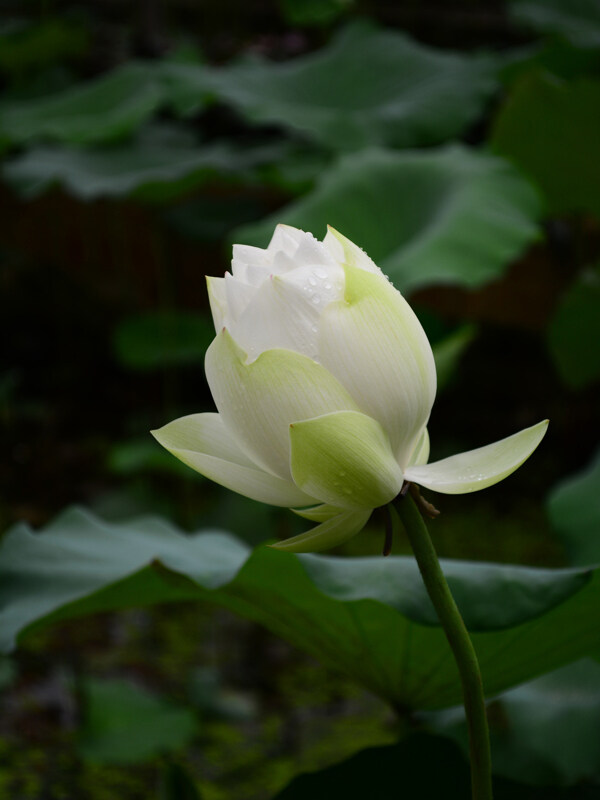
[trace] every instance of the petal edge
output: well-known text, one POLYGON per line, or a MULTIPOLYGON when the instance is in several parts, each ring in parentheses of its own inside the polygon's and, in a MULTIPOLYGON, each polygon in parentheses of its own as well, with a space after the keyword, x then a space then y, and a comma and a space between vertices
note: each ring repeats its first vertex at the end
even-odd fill
POLYGON ((482 490, 506 478, 520 466, 534 451, 545 435, 549 422, 545 420, 537 424, 489 445, 422 466, 412 466, 406 469, 404 475, 405 479, 437 492, 448 494, 461 494, 482 490))
POLYGON ((191 415, 177 419, 151 433, 158 442, 182 462, 211 480, 250 499, 276 506, 288 507, 315 503, 313 499, 292 483, 267 473, 251 461, 240 449, 218 414, 207 413, 191 415))
POLYGON ((342 544, 359 533, 367 522, 371 514, 371 509, 356 511, 346 511, 322 523, 309 531, 271 545, 275 549, 296 553, 312 553, 330 549, 342 544))

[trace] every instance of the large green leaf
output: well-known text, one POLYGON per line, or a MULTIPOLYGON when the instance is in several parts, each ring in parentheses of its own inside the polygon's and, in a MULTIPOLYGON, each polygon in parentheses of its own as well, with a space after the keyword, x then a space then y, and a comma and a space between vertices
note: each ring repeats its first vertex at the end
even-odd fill
POLYGON ((251 168, 273 157, 273 151, 263 148, 242 150, 222 140, 200 146, 189 133, 178 128, 154 124, 143 130, 135 141, 104 148, 92 149, 52 146, 36 147, 6 164, 3 171, 4 179, 25 196, 36 196, 54 184, 61 184, 67 191, 86 200, 103 196, 133 195, 140 199, 151 201, 169 200, 191 190, 214 175, 242 176, 251 168))
POLYGON ((583 660, 511 690, 501 697, 501 731, 493 730, 493 751, 497 771, 506 776, 529 783, 572 785, 581 781, 600 778, 600 665, 592 660, 583 660))
POLYGON ((125 764, 141 762, 166 751, 176 749, 186 744, 194 734, 195 724, 194 714, 187 709, 175 706, 129 682, 116 679, 111 680, 87 679, 82 688, 85 702, 84 719, 79 741, 79 751, 84 758, 94 762, 125 764))
MULTIPOLYGON (((568 786, 586 781, 597 781, 600 777, 600 664, 590 659, 584 659, 505 692, 489 708, 490 729, 494 769, 497 774, 532 785, 557 785, 568 786)), ((431 719, 434 729, 458 740, 466 747, 467 734, 463 711, 458 709, 436 713, 431 719)))
MULTIPOLYGON (((6 534, 0 553, 0 647, 8 651, 18 637, 55 621, 121 607, 189 599, 209 599, 262 624, 335 668, 343 670, 387 701, 408 708, 435 708, 460 703, 461 693, 453 658, 411 558, 341 558, 290 554, 262 546, 253 552, 232 536, 214 531, 186 537, 165 522, 152 517, 121 524, 107 524, 78 509, 64 513, 38 535, 22 524, 6 534)), ((448 561, 444 565, 452 590, 471 630, 481 663, 487 692, 492 694, 582 656, 600 652, 600 631, 597 625, 597 605, 600 599, 600 576, 585 570, 546 570, 498 565, 448 561)))
POLYGON ((153 65, 134 61, 93 81, 70 88, 48 97, 5 105, 0 114, 0 132, 12 140, 20 142, 48 139, 69 143, 86 143, 109 142, 122 138, 136 129, 164 103, 164 92, 153 65))
POLYGON ((283 63, 270 63, 256 58, 210 72, 206 79, 218 96, 234 105, 255 122, 288 126, 337 150, 357 149, 370 144, 385 144, 399 147, 438 143, 457 136, 480 115, 496 85, 494 61, 488 56, 469 56, 429 49, 396 32, 376 30, 369 26, 356 24, 346 28, 326 47, 314 53, 283 63))
POLYGON ((548 344, 561 377, 573 388, 579 389, 600 378, 600 348, 597 344, 600 340, 600 267, 583 271, 563 296, 548 329, 548 344))
POLYGON ((591 464, 581 472, 566 479, 555 488, 549 497, 548 508, 550 519, 562 539, 573 564, 600 564, 600 451, 591 464))
POLYGON ((374 149, 346 156, 324 174, 316 189, 305 197, 263 221, 237 229, 232 236, 236 242, 266 246, 277 222, 284 222, 309 231, 321 238, 328 223, 362 247, 402 290, 433 283, 449 283, 476 287, 497 278, 503 270, 538 234, 537 219, 541 212, 538 196, 529 183, 510 165, 501 159, 453 146, 441 150, 398 152, 374 149))
POLYGON ((510 0, 510 12, 514 19, 544 33, 558 34, 578 46, 586 48, 596 48, 600 46, 600 4, 595 0, 510 0))
POLYGON ((600 115, 600 80, 582 79, 568 83, 548 74, 533 72, 517 83, 495 120, 492 135, 492 145, 497 152, 511 159, 542 188, 548 200, 550 212, 557 213, 586 210, 600 216, 600 115))

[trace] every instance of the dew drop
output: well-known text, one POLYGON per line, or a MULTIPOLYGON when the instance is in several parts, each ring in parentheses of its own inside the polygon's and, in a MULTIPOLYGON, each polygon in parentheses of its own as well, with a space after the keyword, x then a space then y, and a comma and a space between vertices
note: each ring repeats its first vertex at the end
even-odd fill
POLYGON ((320 303, 321 299, 319 295, 318 294, 314 294, 311 298, 311 300, 314 305, 318 305, 320 303))
POLYGON ((310 285, 314 287, 315 286, 317 285, 317 281, 313 274, 307 278, 310 285))
POLYGON ((326 290, 330 290, 332 287, 332 286, 331 282, 327 281, 324 283, 324 287, 326 290))
POLYGON ((311 326, 311 330, 313 333, 317 333, 318 331, 318 329, 316 325, 312 325, 314 326, 311 326))

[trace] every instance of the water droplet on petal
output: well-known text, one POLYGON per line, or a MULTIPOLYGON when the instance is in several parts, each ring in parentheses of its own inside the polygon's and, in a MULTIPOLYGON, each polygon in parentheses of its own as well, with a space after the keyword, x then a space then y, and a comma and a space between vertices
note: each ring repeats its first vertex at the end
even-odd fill
POLYGON ((311 300, 314 305, 318 305, 321 301, 321 299, 319 295, 318 294, 314 294, 311 298, 311 300))

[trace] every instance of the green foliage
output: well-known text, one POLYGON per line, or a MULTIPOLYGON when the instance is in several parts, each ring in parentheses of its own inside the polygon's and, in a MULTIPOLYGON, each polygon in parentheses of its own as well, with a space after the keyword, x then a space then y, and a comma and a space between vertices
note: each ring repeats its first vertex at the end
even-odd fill
POLYGON ((155 125, 141 131, 136 141, 101 149, 60 148, 47 146, 34 148, 8 163, 3 170, 5 179, 27 197, 38 195, 56 182, 61 184, 71 193, 86 201, 100 196, 117 196, 133 194, 137 198, 149 201, 165 201, 189 191, 217 174, 230 174, 255 164, 254 158, 221 141, 199 147, 190 132, 170 126, 155 125))
POLYGON ((85 703, 84 708, 84 718, 78 745, 82 757, 93 762, 115 764, 130 764, 147 760, 163 752, 180 748, 187 743, 194 734, 195 722, 193 713, 186 709, 174 706, 127 681, 114 680, 87 679, 83 687, 85 703))
POLYGON ((511 159, 540 186, 546 197, 550 212, 556 214, 574 211, 589 211, 600 217, 600 195, 597 190, 600 180, 600 115, 596 112, 600 104, 600 81, 584 78, 568 83, 548 74, 533 72, 517 82, 497 116, 492 133, 491 144, 495 151, 511 159))
POLYGON ((188 201, 163 211, 163 218, 169 228, 185 239, 203 244, 210 243, 220 243, 233 228, 256 220, 265 215, 265 208, 260 199, 252 196, 236 195, 221 197, 207 193, 203 195, 197 195, 188 201))
POLYGON ((584 48, 595 48, 600 46, 600 7, 596 0, 511 0, 510 5, 512 15, 516 20, 544 33, 556 34, 570 41, 576 46, 584 48))
POLYGON ((257 709, 254 703, 247 697, 242 694, 228 691, 221 685, 220 677, 216 670, 208 668, 197 668, 191 675, 189 688, 190 700, 194 707, 204 716, 209 718, 233 721, 239 721, 257 719, 257 709))
POLYGON ((115 329, 113 341, 116 354, 120 362, 124 365, 137 370, 151 370, 167 366, 192 363, 201 364, 204 354, 214 335, 213 325, 205 316, 179 311, 164 311, 160 312, 150 312, 125 319, 115 329))
POLYGON ((0 127, 0 133, 14 141, 23 142, 40 139, 47 139, 74 144, 110 142, 120 139, 137 130, 142 122, 146 121, 163 102, 163 94, 157 81, 152 66, 141 63, 131 62, 101 78, 84 85, 78 85, 48 97, 8 105, 3 109, 0 127))
MULTIPOLYGON (((489 711, 490 730, 495 772, 499 775, 530 785, 549 786, 571 786, 588 781, 600 781, 600 665, 595 661, 587 659, 567 666, 504 693, 491 704, 489 711)), ((432 720, 435 730, 458 740, 466 747, 466 730, 462 710, 453 710, 437 714, 432 720)))
POLYGON ((465 351, 476 336, 476 330, 471 324, 458 329, 443 339, 434 343, 432 347, 436 366, 437 380, 438 391, 444 388, 451 380, 457 368, 459 362, 465 351))
POLYGON ((174 58, 156 63, 151 61, 131 61, 95 79, 45 95, 25 100, 8 102, 3 106, 0 127, 0 135, 16 143, 25 143, 48 140, 69 144, 99 144, 112 143, 132 135, 160 109, 169 108, 182 117, 197 112, 206 104, 208 97, 204 79, 205 68, 196 62, 181 62, 174 58))
POLYGON ((211 72, 206 80, 220 99, 232 104, 251 120, 258 123, 281 124, 314 139, 335 150, 351 150, 371 145, 386 145, 404 147, 439 143, 458 135, 481 114, 486 102, 496 87, 495 65, 491 57, 445 53, 427 48, 398 33, 374 29, 370 26, 354 24, 340 32, 328 46, 315 53, 280 64, 251 59, 211 72))
POLYGON ((561 378, 569 385, 579 390, 600 378, 600 349, 598 345, 600 338, 600 316, 598 312, 600 301, 600 267, 583 271, 563 296, 548 329, 548 344, 561 378))
POLYGON ((284 155, 279 145, 242 148, 223 140, 200 145, 193 134, 185 128, 169 124, 154 123, 141 130, 134 141, 103 148, 84 148, 49 146, 36 147, 5 164, 3 178, 26 198, 35 197, 55 184, 59 184, 74 195, 84 200, 129 195, 146 202, 166 202, 191 191, 212 178, 248 180, 254 171, 284 155))
POLYGON ((509 691, 499 699, 502 721, 493 738, 494 757, 497 773, 528 783, 551 785, 572 785, 585 780, 600 779, 600 666, 596 661, 584 660, 509 691))
POLYGON ((196 480, 203 480, 200 474, 191 470, 160 447, 147 434, 142 437, 129 439, 115 444, 110 448, 107 458, 107 467, 112 473, 123 477, 139 475, 144 472, 160 472, 170 474, 174 474, 196 480))
POLYGON ((551 521, 563 540, 570 557, 571 562, 575 564, 600 564, 600 452, 588 467, 581 472, 564 480, 552 491, 548 503, 548 510, 551 521))
POLYGON ((523 76, 534 73, 542 74, 546 72, 567 81, 590 76, 595 73, 600 65, 600 52, 593 50, 581 50, 565 41, 551 39, 506 52, 502 60, 502 66, 500 70, 500 78, 505 87, 512 89, 516 81, 520 80, 523 76))
MULTIPOLYGON (((438 708, 459 702, 460 690, 452 657, 412 558, 338 558, 307 555, 299 557, 263 547, 253 551, 229 535, 210 532, 186 538, 166 522, 153 518, 137 519, 120 525, 104 523, 84 511, 72 510, 59 517, 40 537, 21 525, 5 536, 2 551, 2 587, 4 614, 0 619, 3 649, 12 647, 15 637, 58 620, 116 608, 180 600, 209 599, 267 626, 332 667, 339 668, 388 701, 404 708, 438 708)), ((600 576, 585 570, 549 570, 451 561, 444 564, 448 580, 477 646, 487 691, 491 694, 575 659, 600 652, 600 641, 593 611, 600 592, 600 576)))
POLYGON ((434 283, 463 285, 474 288, 498 277, 508 262, 538 237, 537 219, 541 210, 536 192, 516 171, 500 159, 453 146, 442 150, 401 152, 386 150, 367 150, 343 157, 334 167, 323 175, 316 189, 295 203, 258 223, 235 230, 232 239, 263 247, 267 244, 276 222, 284 222, 323 237, 326 222, 346 235, 351 231, 354 239, 390 277, 396 286, 403 291, 434 283))

